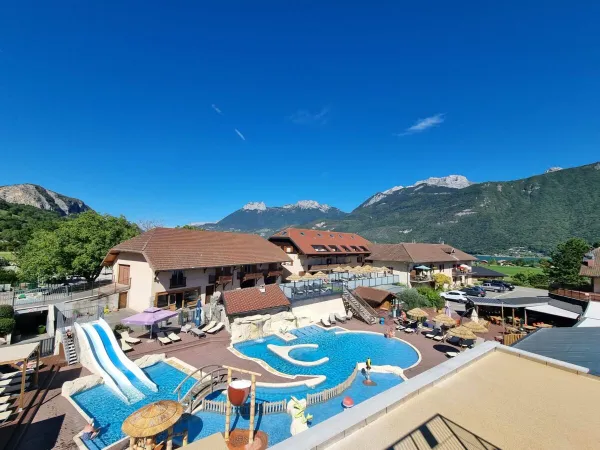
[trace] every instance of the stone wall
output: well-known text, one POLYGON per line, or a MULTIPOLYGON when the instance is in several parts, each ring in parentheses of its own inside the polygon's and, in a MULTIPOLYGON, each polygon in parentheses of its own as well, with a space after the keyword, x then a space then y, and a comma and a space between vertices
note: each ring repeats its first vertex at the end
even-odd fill
POLYGON ((310 318, 302 316, 297 316, 290 312, 284 311, 272 315, 268 314, 234 318, 230 323, 232 344, 277 333, 284 333, 291 329, 305 326, 310 324, 310 318))

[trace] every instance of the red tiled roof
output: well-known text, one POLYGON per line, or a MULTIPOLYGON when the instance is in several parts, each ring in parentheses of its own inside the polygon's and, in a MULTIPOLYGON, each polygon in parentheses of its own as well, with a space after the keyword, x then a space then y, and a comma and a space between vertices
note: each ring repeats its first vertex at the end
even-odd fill
POLYGON ((582 264, 580 270, 580 276, 595 277, 600 277, 600 248, 596 248, 590 252, 593 258, 593 259, 587 261, 587 264, 582 264))
POLYGON ((272 308, 290 306, 290 302, 283 292, 277 284, 273 284, 264 286, 264 293, 257 287, 226 291, 222 294, 223 296, 226 313, 230 315, 261 311, 272 308))
POLYGON ((270 263, 290 261, 289 257, 277 246, 257 235, 249 234, 181 229, 182 228, 156 228, 133 238, 125 241, 112 248, 104 259, 103 264, 111 265, 119 252, 131 252, 143 255, 154 271, 216 267, 250 264, 270 263))
POLYGON ((357 286, 354 291, 358 295, 365 300, 380 304, 389 299, 394 297, 394 294, 384 290, 369 287, 357 286))
POLYGON ((268 240, 280 242, 283 240, 290 240, 303 254, 318 255, 330 255, 351 254, 366 255, 370 253, 371 242, 356 234, 352 233, 345 233, 333 231, 292 228, 287 228, 276 233, 268 240), (322 246, 325 251, 318 251, 312 246, 322 246), (339 251, 335 251, 331 246, 335 246, 339 251), (347 252, 342 246, 348 248, 347 252))
POLYGON ((445 244, 415 243, 400 243, 398 244, 373 244, 371 248, 371 254, 367 259, 375 261, 393 261, 421 263, 472 261, 478 260, 475 256, 466 253, 449 245, 445 244))

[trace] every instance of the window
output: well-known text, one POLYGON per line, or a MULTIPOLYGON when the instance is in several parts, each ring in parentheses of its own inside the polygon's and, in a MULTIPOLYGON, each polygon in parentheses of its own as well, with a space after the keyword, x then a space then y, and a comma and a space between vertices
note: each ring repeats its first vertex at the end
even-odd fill
POLYGON ((341 245, 342 249, 343 249, 348 252, 352 251, 346 246, 344 245, 341 245))
POLYGON ((313 249, 317 251, 318 252, 326 252, 328 251, 326 247, 323 245, 312 245, 313 249))
POLYGON ((351 246, 351 247, 354 251, 358 252, 361 250, 356 246, 351 246))
POLYGON ((170 280, 170 284, 169 289, 180 287, 185 287, 186 285, 186 279, 184 275, 184 271, 182 270, 176 270, 172 272, 170 280))
POLYGON ((285 246, 284 249, 285 252, 288 253, 293 253, 293 247, 289 246, 285 246))
POLYGON ((317 233, 318 238, 319 237, 321 237, 323 236, 319 233, 317 233))
POLYGON ((329 235, 331 236, 329 237, 334 238, 334 235, 332 234, 329 235))
POLYGON ((304 232, 300 232, 300 235, 304 236, 306 234, 304 232))
POLYGON ((369 249, 364 246, 360 246, 360 250, 361 249, 364 251, 369 251, 367 250, 369 249))
POLYGON ((364 257, 361 256, 357 257, 357 261, 358 263, 362 263, 363 262, 363 258, 364 257))
POLYGON ((438 270, 441 271, 445 270, 444 269, 444 264, 439 264, 438 266, 438 270))
POLYGON ((244 265, 243 268, 243 272, 248 273, 255 273, 256 271, 256 266, 254 265, 244 265))
POLYGON ((341 238, 342 238, 344 237, 340 234, 337 235, 341 238))
POLYGON ((338 247, 334 245, 329 245, 328 247, 334 252, 338 252, 340 251, 338 247))
POLYGON ((161 294, 157 296, 156 305, 156 307, 161 308, 167 307, 168 305, 168 295, 166 294, 161 294))
POLYGON ((279 234, 282 236, 283 236, 287 235, 287 231, 284 231, 279 234))
POLYGON ((350 238, 353 239, 354 239, 354 235, 350 235, 350 238))

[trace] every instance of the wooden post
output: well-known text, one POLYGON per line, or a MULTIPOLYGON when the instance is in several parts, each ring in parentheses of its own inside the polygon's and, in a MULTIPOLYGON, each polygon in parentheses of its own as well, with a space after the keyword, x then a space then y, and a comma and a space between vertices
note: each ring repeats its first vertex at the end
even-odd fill
POLYGON ((172 450, 173 446, 173 426, 172 426, 168 428, 167 440, 166 445, 166 450, 172 450))
MULTIPOLYGON (((229 397, 230 396, 227 396, 227 400, 226 419, 225 426, 226 430, 225 431, 225 441, 229 443, 230 425, 231 407, 231 403, 229 397)), ((228 367, 228 372, 227 385, 228 387, 231 383, 232 379, 232 369, 228 367)))
POLYGON ((130 436, 129 443, 129 448, 132 450, 134 450, 136 447, 135 442, 135 438, 131 437, 130 436))
POLYGON ((27 359, 23 359, 22 371, 21 386, 19 402, 19 406, 20 410, 22 410, 24 406, 24 399, 25 385, 26 377, 27 363, 27 359))
POLYGON ((255 408, 255 397, 256 379, 254 374, 252 374, 251 379, 251 402, 250 407, 249 430, 249 444, 253 443, 254 430, 255 408))
POLYGON ((37 349, 36 368, 34 378, 34 383, 36 388, 38 386, 39 378, 39 372, 40 358, 40 354, 41 348, 39 345, 37 349))
POLYGON ((514 327, 516 322, 515 313, 515 309, 513 306, 512 311, 512 319, 513 325, 514 327))
POLYGON ((503 331, 505 331, 505 323, 504 316, 503 301, 501 304, 501 313, 502 319, 503 331))
POLYGON ((184 432, 182 442, 183 446, 186 446, 188 443, 188 432, 187 428, 184 432))
POLYGON ((526 308, 524 308, 524 324, 525 326, 529 325, 527 323, 527 317, 526 308))

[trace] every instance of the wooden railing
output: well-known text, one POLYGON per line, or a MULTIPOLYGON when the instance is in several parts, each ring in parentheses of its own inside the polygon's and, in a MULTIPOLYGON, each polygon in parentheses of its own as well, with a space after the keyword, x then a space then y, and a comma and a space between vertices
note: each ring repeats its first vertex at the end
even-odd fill
MULTIPOLYGON (((262 414, 264 415, 282 413, 286 411, 287 405, 287 399, 274 402, 265 402, 256 404, 257 410, 257 414, 262 414)), ((204 412, 211 412, 221 414, 226 414, 227 403, 223 401, 203 400, 202 404, 204 412)), ((238 412, 243 415, 248 415, 250 410, 250 405, 242 405, 241 407, 237 408, 238 412)))
POLYGON ((339 395, 349 387, 355 379, 358 372, 358 365, 356 365, 355 369, 349 377, 343 382, 336 386, 314 394, 307 394, 306 401, 308 406, 314 404, 328 401, 330 399, 339 395))
POLYGON ((503 344, 509 346, 513 344, 527 335, 525 334, 506 334, 504 335, 503 336, 503 344))
POLYGON ((564 289, 556 289, 549 292, 552 294, 569 298, 585 301, 600 301, 600 293, 594 293, 574 290, 564 289))

